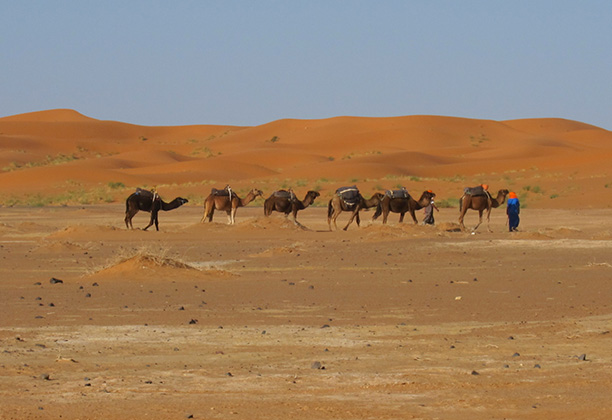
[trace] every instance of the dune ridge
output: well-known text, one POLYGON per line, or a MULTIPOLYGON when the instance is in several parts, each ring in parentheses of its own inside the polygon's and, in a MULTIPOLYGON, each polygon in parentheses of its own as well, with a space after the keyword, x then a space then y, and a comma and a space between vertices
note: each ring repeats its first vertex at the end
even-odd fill
POLYGON ((107 189, 104 201, 120 201, 136 186, 164 185, 180 194, 200 197, 208 192, 211 184, 231 184, 244 192, 254 185, 266 192, 283 187, 321 190, 323 197, 329 196, 338 184, 357 183, 367 192, 402 185, 412 190, 435 188, 440 198, 456 197, 465 185, 484 182, 517 190, 533 205, 542 207, 577 206, 584 195, 592 197, 589 206, 608 207, 610 201, 603 198, 612 184, 609 165, 612 154, 612 132, 591 125, 565 119, 545 118, 499 121, 423 115, 379 118, 361 117, 338 117, 316 120, 283 119, 252 127, 201 125, 179 126, 141 126, 121 122, 97 120, 69 108, 28 113, 0 118, 0 203, 7 205, 33 194, 57 195, 76 186, 81 190, 107 189), (120 186, 110 191, 108 185, 120 186), (539 193, 532 193, 535 184, 539 193))

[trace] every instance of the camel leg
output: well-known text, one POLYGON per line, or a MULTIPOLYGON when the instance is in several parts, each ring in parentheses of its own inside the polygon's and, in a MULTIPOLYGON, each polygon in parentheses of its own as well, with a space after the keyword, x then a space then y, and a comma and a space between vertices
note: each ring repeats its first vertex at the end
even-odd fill
POLYGON ((414 209, 410 209, 409 211, 413 219, 414 224, 418 224, 418 221, 415 214, 415 210, 414 209))
MULTIPOLYGON (((337 218, 338 218, 341 211, 334 209, 331 219, 333 221, 334 229, 334 230, 338 230, 337 223, 337 218)), ((330 225, 330 231, 332 230, 330 225)))
POLYGON ((346 226, 342 229, 346 231, 355 218, 358 217, 359 209, 355 210, 357 211, 354 211, 349 219, 348 224, 347 222, 346 226))
POLYGON ((459 222, 460 228, 465 232, 466 228, 464 224, 464 217, 466 213, 468 206, 462 202, 464 197, 463 195, 460 199, 460 211, 459 222))
POLYGON ((132 220, 133 216, 134 218, 135 213, 130 212, 126 212, 125 218, 124 220, 127 228, 129 229, 133 229, 132 220))
POLYGON ((234 225, 235 223, 235 217, 237 209, 238 208, 232 208, 230 212, 230 224, 234 225))
POLYGON ((487 228, 490 233, 492 233, 492 231, 490 227, 490 220, 491 208, 489 208, 487 212, 487 228))
POLYGON ((479 221, 477 225, 472 229, 472 232, 475 232, 477 229, 482 223, 483 210, 479 210, 479 221))
POLYGON ((404 218, 405 214, 405 212, 401 212, 400 214, 399 223, 403 223, 404 218))
POLYGON ((387 223, 388 215, 389 215, 389 211, 385 209, 384 208, 382 212, 383 216, 383 220, 382 223, 385 224, 387 223))
POLYGON ((332 220, 333 220, 335 228, 337 229, 335 218, 337 217, 336 212, 336 210, 333 204, 333 200, 328 201, 328 216, 327 218, 329 231, 333 231, 331 226, 332 220))
POLYGON ((207 201, 205 203, 205 208, 203 216, 200 222, 200 223, 204 223, 207 219, 209 221, 207 222, 212 222, 213 215, 214 211, 214 204, 212 204, 207 201))
POLYGON ((155 211, 152 211, 151 214, 150 220, 148 225, 143 229, 145 231, 151 226, 154 224, 156 216, 157 216, 155 211))

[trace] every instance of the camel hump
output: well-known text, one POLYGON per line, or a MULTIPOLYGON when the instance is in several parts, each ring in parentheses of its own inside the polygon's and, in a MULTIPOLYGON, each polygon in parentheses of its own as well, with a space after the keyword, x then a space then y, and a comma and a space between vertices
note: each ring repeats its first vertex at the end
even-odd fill
POLYGON ((279 191, 275 191, 273 194, 275 197, 287 199, 291 200, 295 199, 295 195, 292 191, 282 190, 277 190, 279 191))
POLYGON ((384 194, 390 198, 408 198, 411 196, 410 195, 405 187, 401 189, 397 190, 386 190, 384 194))
POLYGON ((226 186, 226 187, 222 189, 212 188, 211 191, 211 195, 216 196, 229 196, 230 194, 234 197, 236 195, 229 186, 226 186))
POLYGON ((481 186, 478 186, 474 187, 468 187, 464 188, 464 194, 475 196, 482 196, 491 195, 481 186))
POLYGON ((347 197, 354 197, 360 195, 359 190, 356 186, 351 186, 347 187, 341 187, 336 190, 336 194, 344 198, 347 197))
POLYGON ((336 194, 348 205, 353 205, 357 203, 361 198, 361 194, 356 186, 352 186, 348 187, 341 187, 336 190, 336 194))
POLYGON ((136 195, 140 195, 140 196, 152 198, 153 197, 153 193, 150 190, 144 189, 137 187, 135 193, 136 195))

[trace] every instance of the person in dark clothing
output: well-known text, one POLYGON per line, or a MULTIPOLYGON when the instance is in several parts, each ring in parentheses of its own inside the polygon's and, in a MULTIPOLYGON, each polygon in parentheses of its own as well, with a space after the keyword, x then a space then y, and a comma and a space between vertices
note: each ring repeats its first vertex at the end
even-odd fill
MULTIPOLYGON (((439 212, 439 210, 435 204, 434 200, 432 197, 430 204, 428 205, 424 208, 424 212, 425 216, 423 220, 423 225, 429 224, 430 225, 434 225, 435 222, 434 217, 434 209, 439 212)), ((428 192, 432 192, 430 189, 428 192)))
POLYGON ((517 196, 514 192, 510 192, 508 196, 507 204, 507 208, 506 212, 508 217, 508 224, 510 233, 517 230, 520 220, 519 213, 520 215, 520 204, 519 200, 517 196))

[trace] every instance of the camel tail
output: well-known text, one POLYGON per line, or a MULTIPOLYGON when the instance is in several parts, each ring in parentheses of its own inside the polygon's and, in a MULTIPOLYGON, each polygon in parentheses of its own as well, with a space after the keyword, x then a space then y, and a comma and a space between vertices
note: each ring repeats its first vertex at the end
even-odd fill
POLYGON ((372 220, 376 220, 382 213, 382 207, 380 201, 377 205, 376 210, 372 218, 372 220))
POLYGON ((333 211, 332 200, 330 200, 328 204, 328 219, 332 217, 333 211))
POLYGON ((459 210, 461 213, 463 205, 463 200, 465 196, 465 193, 459 200, 459 210))

